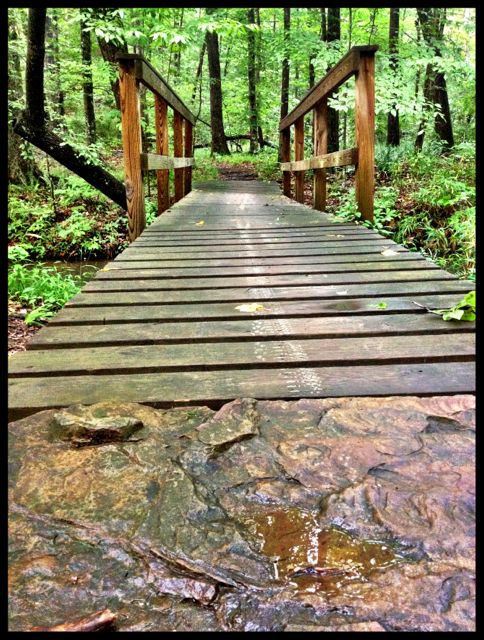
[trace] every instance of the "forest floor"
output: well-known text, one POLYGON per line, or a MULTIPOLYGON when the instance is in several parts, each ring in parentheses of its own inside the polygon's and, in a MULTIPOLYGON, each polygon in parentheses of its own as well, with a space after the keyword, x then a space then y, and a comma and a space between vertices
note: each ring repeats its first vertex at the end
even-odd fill
POLYGON ((19 351, 25 350, 35 334, 40 328, 39 326, 27 326, 24 321, 27 310, 22 305, 11 302, 9 302, 8 309, 8 354, 11 355, 19 351))

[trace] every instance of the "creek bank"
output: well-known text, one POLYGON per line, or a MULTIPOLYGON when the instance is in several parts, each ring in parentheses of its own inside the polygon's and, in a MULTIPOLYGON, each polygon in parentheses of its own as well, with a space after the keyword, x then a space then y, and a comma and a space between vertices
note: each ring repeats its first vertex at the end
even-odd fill
POLYGON ((96 405, 44 411, 9 425, 10 535, 10 630, 25 630, 77 620, 108 608, 115 616, 118 631, 329 631, 333 630, 424 631, 474 631, 474 396, 424 398, 408 397, 277 401, 235 400, 215 412, 205 407, 160 410, 132 403, 96 405))

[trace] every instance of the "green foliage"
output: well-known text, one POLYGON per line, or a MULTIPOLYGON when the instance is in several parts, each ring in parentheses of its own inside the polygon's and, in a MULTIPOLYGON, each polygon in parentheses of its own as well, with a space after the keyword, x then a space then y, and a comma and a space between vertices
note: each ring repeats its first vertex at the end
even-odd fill
POLYGON ((453 320, 462 321, 474 321, 476 317, 476 291, 471 291, 458 303, 454 306, 448 309, 432 310, 430 312, 442 316, 442 320, 449 321, 453 320))
POLYGON ((60 274, 55 268, 42 265, 27 265, 17 262, 11 266, 8 272, 8 290, 10 299, 34 308, 25 318, 26 324, 40 324, 44 320, 50 317, 80 290, 83 280, 79 277, 60 274))

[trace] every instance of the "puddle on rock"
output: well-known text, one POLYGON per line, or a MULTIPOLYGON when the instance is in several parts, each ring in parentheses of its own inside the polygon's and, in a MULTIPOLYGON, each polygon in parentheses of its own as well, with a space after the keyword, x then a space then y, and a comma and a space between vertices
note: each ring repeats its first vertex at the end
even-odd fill
POLYGON ((310 592, 323 591, 329 595, 335 595, 350 582, 366 582, 371 573, 394 565, 403 559, 390 544, 360 539, 340 529, 333 527, 321 529, 313 514, 293 508, 253 515, 250 519, 250 529, 260 541, 260 551, 272 559, 274 565, 275 579, 287 581, 296 586, 298 591, 310 592))

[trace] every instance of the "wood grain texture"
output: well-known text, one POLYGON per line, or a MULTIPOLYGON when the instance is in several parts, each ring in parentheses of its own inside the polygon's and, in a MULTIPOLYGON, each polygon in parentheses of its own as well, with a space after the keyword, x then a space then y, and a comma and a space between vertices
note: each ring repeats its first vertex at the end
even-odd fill
POLYGON ((447 322, 425 310, 454 306, 473 286, 472 282, 457 279, 420 256, 362 226, 338 222, 334 217, 286 199, 272 184, 236 181, 223 184, 213 181, 197 186, 181 201, 169 207, 140 237, 102 270, 36 335, 29 351, 10 357, 10 420, 40 409, 107 400, 135 401, 165 407, 188 404, 218 406, 237 397, 284 398, 379 395, 474 393, 474 323, 447 322))
MULTIPOLYGON (((155 120, 156 142, 156 151, 158 155, 164 156, 168 156, 169 152, 168 115, 167 102, 155 93, 155 120)), ((157 190, 158 216, 169 207, 169 169, 161 169, 157 171, 157 190)))
POLYGON ((312 169, 318 170, 331 167, 337 167, 357 164, 358 160, 358 148, 351 148, 327 154, 312 157, 298 162, 281 163, 281 170, 294 172, 305 171, 312 169))
POLYGON ((374 55, 361 54, 359 63, 355 86, 355 102, 356 136, 358 151, 358 161, 355 178, 355 189, 358 208, 364 220, 373 221, 374 195, 374 148, 375 106, 374 83, 374 55))
MULTIPOLYGON (((190 121, 185 119, 184 129, 184 155, 186 159, 192 158, 193 154, 193 126, 190 121)), ((192 162, 186 166, 184 173, 184 196, 188 195, 192 188, 192 171, 193 159, 192 162)))
POLYGON ((194 162, 194 158, 176 157, 172 157, 164 155, 152 154, 146 153, 148 154, 141 154, 141 162, 143 170, 180 169, 187 168, 193 166, 194 162))
POLYGON ((280 123, 280 129, 281 131, 294 124, 297 119, 306 114, 323 98, 327 96, 336 89, 344 82, 355 73, 358 67, 359 57, 364 54, 374 55, 378 47, 369 45, 365 47, 352 47, 348 53, 315 85, 311 88, 298 104, 280 123))
POLYGON ((146 225, 145 216, 143 184, 140 157, 142 149, 138 83, 132 63, 120 64, 120 97, 124 162, 126 194, 128 211, 128 233, 130 242, 134 240, 142 233, 146 225))
MULTIPOLYGON (((182 115, 178 112, 174 110, 173 119, 173 141, 174 157, 183 157, 184 151, 183 130, 184 128, 182 115)), ((174 170, 174 179, 175 201, 181 200, 184 195, 184 170, 182 168, 174 170)))
MULTIPOLYGON (((283 163, 290 162, 291 158, 290 141, 291 140, 290 129, 288 128, 281 132, 281 159, 283 163)), ((283 194, 290 198, 291 196, 291 175, 289 171, 282 169, 283 175, 283 194)))
MULTIPOLYGON (((294 124, 294 139, 295 161, 299 161, 303 160, 304 154, 304 117, 300 117, 294 124)), ((295 200, 300 203, 304 203, 304 172, 298 172, 295 177, 295 200)))
MULTIPOLYGON (((323 98, 315 105, 314 112, 314 142, 313 146, 315 155, 326 155, 328 144, 328 113, 327 98, 323 98)), ((314 170, 313 185, 313 205, 314 209, 322 211, 326 210, 326 171, 323 167, 314 170)))

